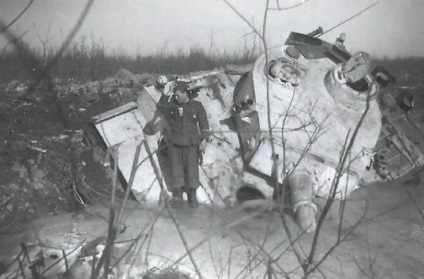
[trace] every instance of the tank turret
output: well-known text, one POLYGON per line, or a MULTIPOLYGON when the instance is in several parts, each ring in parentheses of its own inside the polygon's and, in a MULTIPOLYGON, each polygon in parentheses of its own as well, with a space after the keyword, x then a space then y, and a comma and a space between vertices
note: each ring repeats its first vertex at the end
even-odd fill
POLYGON ((359 122, 362 121, 350 153, 351 160, 343 171, 336 193, 336 198, 344 198, 357 188, 373 157, 372 151, 376 144, 382 127, 380 110, 376 100, 379 90, 387 85, 376 78, 388 74, 383 71, 370 71, 371 66, 369 54, 361 52, 351 55, 339 39, 334 45, 314 37, 323 31, 318 30, 307 35, 292 32, 283 47, 269 50, 266 56, 262 55, 255 63, 252 71, 241 78, 236 86, 234 94, 234 115, 246 165, 253 170, 269 176, 276 176, 279 183, 283 183, 285 177, 289 174, 294 177, 288 179, 291 188, 293 207, 296 214, 302 216, 300 224, 310 231, 314 230, 314 215, 316 208, 312 201, 314 195, 325 196, 329 195, 341 154, 359 122), (275 166, 271 158, 277 156, 279 174, 275 174, 275 166), (271 135, 274 145, 274 155, 271 146, 271 135), (297 214, 297 210, 304 211, 297 214))
POLYGON ((116 147, 119 155, 118 165, 121 182, 125 187, 131 180, 133 197, 139 201, 158 202, 164 194, 158 183, 157 173, 153 171, 150 160, 146 160, 148 148, 154 152, 154 160, 166 185, 172 183, 167 149, 160 134, 166 125, 161 115, 155 108, 167 81, 175 79, 187 82, 191 95, 205 106, 213 138, 199 165, 200 185, 198 196, 199 202, 218 206, 232 206, 247 198, 263 198, 279 200, 281 186, 289 185, 292 207, 301 229, 307 232, 314 232, 316 224, 314 196, 332 196, 343 199, 370 175, 374 166, 379 166, 380 173, 384 170, 380 153, 376 162, 375 146, 382 146, 382 117, 378 103, 381 90, 389 86, 394 80, 388 71, 381 67, 372 67, 369 55, 365 52, 349 53, 345 46, 345 35, 339 36, 333 44, 317 38, 323 33, 322 27, 308 34, 291 32, 282 48, 269 49, 246 71, 220 69, 176 77, 160 77, 155 85, 143 87, 137 101, 94 117, 91 126, 97 138, 90 142, 99 141, 104 148, 116 147), (355 140, 349 152, 348 161, 342 171, 338 172, 340 157, 350 139, 355 135, 355 140), (132 171, 134 156, 138 152, 139 164, 137 171, 132 171), (335 176, 341 177, 336 188, 332 188, 335 176))

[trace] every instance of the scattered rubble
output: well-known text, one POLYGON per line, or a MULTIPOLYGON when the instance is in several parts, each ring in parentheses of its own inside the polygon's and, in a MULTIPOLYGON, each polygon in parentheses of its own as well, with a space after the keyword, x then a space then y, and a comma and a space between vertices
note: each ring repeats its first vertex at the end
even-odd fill
MULTIPOLYGON (((0 98, 0 167, 0 233, 7 230, 20 231, 19 221, 33 219, 48 212, 53 217, 62 211, 71 211, 82 206, 75 198, 76 185, 88 204, 92 200, 99 200, 107 198, 111 184, 111 172, 109 167, 104 164, 104 153, 98 148, 84 146, 83 140, 83 130, 90 117, 133 100, 141 86, 153 84, 154 78, 150 75, 136 75, 121 69, 116 76, 100 81, 81 84, 75 81, 55 83, 55 96, 49 95, 46 91, 40 88, 31 93, 27 93, 28 82, 13 81, 4 87, 5 98, 0 98)), ((84 233, 67 228, 68 234, 64 235, 67 246, 56 245, 43 245, 39 243, 28 242, 23 244, 16 253, 10 255, 9 261, 0 265, 0 278, 5 278, 18 270, 24 269, 26 278, 30 278, 36 272, 42 272, 54 262, 59 262, 44 275, 48 278, 67 272, 68 278, 86 278, 91 271, 93 258, 99 260, 104 250, 105 236, 89 240, 84 233), (20 266, 18 260, 9 266, 18 257, 25 266, 20 266), (26 250, 26 255, 20 253, 26 250), (63 254, 67 255, 65 262, 63 254)), ((178 277, 174 278, 190 278, 177 270, 171 270, 164 274, 153 268, 145 278, 153 279, 178 277)), ((122 265, 112 271, 111 278, 123 278, 128 267, 123 260, 122 265)), ((118 254, 125 250, 125 245, 117 246, 116 250, 118 254)), ((48 231, 43 234, 48 238, 53 238, 54 233, 48 231)), ((422 102, 422 96, 418 96, 418 102, 422 102)), ((419 225, 413 230, 417 234, 419 225)))
MULTIPOLYGON (((108 170, 104 167, 92 147, 88 148, 83 142, 83 130, 92 116, 135 99, 136 94, 142 85, 152 79, 150 75, 135 75, 121 68, 114 77, 99 81, 81 83, 73 80, 65 81, 55 81, 54 91, 50 92, 41 85, 31 92, 27 92, 31 82, 14 80, 1 87, 4 91, 0 100, 0 156, 0 216, 0 231, 7 229, 15 220, 30 219, 48 212, 73 210, 79 207, 79 203, 74 199, 75 185, 82 189, 105 187, 103 193, 105 197, 111 177, 105 174, 108 170)), ((85 196, 93 198, 95 191, 85 196)))

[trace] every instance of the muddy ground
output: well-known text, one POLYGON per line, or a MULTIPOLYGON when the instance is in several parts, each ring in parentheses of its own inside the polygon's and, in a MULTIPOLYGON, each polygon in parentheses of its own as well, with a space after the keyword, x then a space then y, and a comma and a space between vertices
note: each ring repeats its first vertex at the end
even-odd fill
MULTIPOLYGON (((1 85, 0 112, 0 254, 2 261, 15 253, 20 241, 35 243, 37 237, 45 237, 58 242, 71 232, 84 237, 85 241, 106 235, 106 223, 102 217, 107 217, 107 207, 103 206, 111 185, 111 169, 103 164, 104 154, 99 148, 85 145, 83 139, 83 132, 91 117, 107 110, 136 99, 136 94, 142 86, 152 82, 149 76, 134 75, 122 69, 115 77, 100 82, 80 83, 71 81, 57 82, 51 94, 42 84, 36 91, 27 93, 27 82, 19 81, 1 85)), ((417 174, 400 181, 367 186, 356 191, 349 199, 344 216, 343 230, 363 218, 346 240, 332 252, 323 265, 313 275, 317 278, 424 278, 424 233, 424 175, 417 174)), ((177 219, 187 237, 188 246, 192 247, 206 237, 211 237, 193 252, 204 278, 263 278, 267 269, 267 262, 280 277, 287 271, 293 278, 300 278, 302 272, 290 246, 279 216, 276 212, 262 211, 260 206, 250 210, 240 207, 226 210, 203 207, 196 210, 184 208, 175 211, 177 219)), ((139 274, 151 269, 165 267, 184 253, 184 248, 169 214, 165 212, 161 214, 153 230, 145 234, 150 236, 149 248, 143 247, 146 257, 139 259, 139 274)), ((134 204, 135 209, 128 210, 127 227, 118 238, 122 241, 131 239, 144 229, 159 211, 159 207, 147 208, 134 204)), ((319 260, 337 240, 340 207, 336 203, 324 222, 315 259, 319 260)), ((423 100, 421 75, 419 71, 411 77, 410 68, 405 73, 398 69, 395 73, 399 89, 412 87, 419 100, 423 100)), ((194 267, 186 257, 177 267, 194 276, 194 267)), ((307 250, 312 241, 312 236, 301 235, 303 249, 307 250)), ((299 233, 295 224, 289 220, 289 227, 295 237, 299 233)), ((318 201, 322 209, 324 201, 318 201)))

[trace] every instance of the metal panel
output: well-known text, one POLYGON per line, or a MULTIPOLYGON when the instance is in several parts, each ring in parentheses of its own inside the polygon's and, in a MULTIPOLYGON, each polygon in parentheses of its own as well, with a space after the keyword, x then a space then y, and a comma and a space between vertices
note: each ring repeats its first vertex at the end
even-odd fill
POLYGON ((379 176, 384 179, 395 179, 406 174, 415 168, 415 165, 411 158, 406 154, 406 150, 401 146, 401 142, 398 138, 397 134, 393 133, 387 125, 388 124, 384 125, 374 150, 376 154, 375 157, 374 168, 379 176))
MULTIPOLYGON (((139 107, 136 103, 131 103, 94 117, 94 127, 106 148, 114 147, 118 155, 118 167, 126 185, 129 183, 135 154, 137 147, 144 141, 148 144, 150 149, 154 154, 154 159, 157 166, 160 166, 157 155, 159 134, 147 135, 142 131, 148 122, 142 113, 139 107)), ((156 175, 149 159, 145 146, 141 146, 138 163, 131 190, 135 198, 140 201, 159 202, 161 190, 156 175)), ((198 195, 199 202, 204 203, 210 203, 213 197, 213 193, 207 184, 207 179, 201 170, 201 182, 203 187, 199 188, 198 195)), ((163 172, 168 170, 161 170, 160 174, 163 178, 163 172)))

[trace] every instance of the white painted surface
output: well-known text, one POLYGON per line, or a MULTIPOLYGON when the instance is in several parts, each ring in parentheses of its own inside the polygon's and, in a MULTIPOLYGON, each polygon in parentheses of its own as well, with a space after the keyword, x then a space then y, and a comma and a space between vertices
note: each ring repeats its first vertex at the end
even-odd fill
MULTIPOLYGON (((331 61, 323 59, 308 60, 302 57, 297 61, 307 69, 306 76, 302 79, 300 85, 294 90, 271 81, 269 82, 270 116, 276 148, 276 152, 279 156, 279 180, 283 178, 282 170, 283 160, 288 171, 291 169, 310 142, 310 137, 317 129, 312 125, 304 125, 312 120, 316 123, 323 123, 323 127, 318 138, 310 147, 308 151, 311 157, 302 160, 301 165, 315 175, 315 187, 318 194, 324 196, 328 194, 340 156, 346 138, 351 136, 358 122, 362 115, 362 111, 356 111, 344 108, 334 100, 325 87, 324 80, 325 76, 335 65, 331 61), (283 158, 282 133, 283 126, 287 149, 285 162, 283 158), (287 117, 284 124, 283 123, 287 113, 287 117)), ((370 104, 370 108, 357 136, 352 148, 350 170, 354 173, 342 177, 339 185, 340 189, 339 198, 346 196, 356 189, 358 180, 367 172, 365 168, 370 162, 372 153, 369 151, 374 148, 379 136, 381 128, 381 114, 377 104, 374 99, 370 104)), ((254 88, 256 96, 256 110, 261 112, 259 118, 262 131, 268 129, 266 76, 264 75, 266 64, 264 55, 255 62, 253 73, 254 88)), ((262 144, 260 152, 256 153, 252 161, 251 166, 263 173, 270 175, 272 170, 271 149, 268 133, 262 133, 266 140, 262 144)), ((269 50, 269 61, 285 55, 280 49, 269 50)))
MULTIPOLYGON (((159 202, 160 198, 161 189, 147 152, 146 148, 143 144, 144 139, 153 154, 158 150, 158 135, 149 136, 143 133, 143 129, 147 122, 140 110, 134 109, 101 122, 95 125, 101 136, 108 147, 115 147, 118 155, 118 166, 127 183, 129 183, 137 146, 141 144, 139 159, 132 186, 132 191, 138 201, 145 201, 154 203, 159 202)), ((209 179, 202 177, 201 182, 205 187, 199 187, 197 196, 200 203, 210 203, 213 198, 213 194, 207 184, 209 179)), ((152 157, 158 167, 159 163, 156 154, 152 157)), ((167 184, 163 179, 164 185, 167 184)), ((161 171, 160 176, 163 177, 161 171)))

